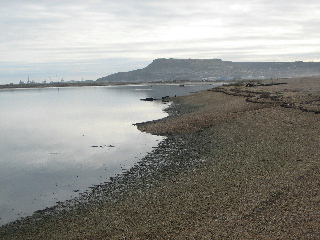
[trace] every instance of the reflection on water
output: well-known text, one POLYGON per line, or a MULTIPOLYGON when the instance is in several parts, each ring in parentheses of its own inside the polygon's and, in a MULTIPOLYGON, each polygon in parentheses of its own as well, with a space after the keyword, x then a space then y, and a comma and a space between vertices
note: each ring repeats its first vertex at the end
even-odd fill
POLYGON ((149 151, 163 138, 140 132, 131 124, 164 117, 166 114, 162 111, 165 106, 161 101, 145 102, 138 100, 147 97, 160 98, 164 96, 184 95, 191 92, 213 87, 209 85, 199 84, 182 87, 175 85, 135 85, 127 86, 67 88, 26 89, 4 90, 0 91, 0 109, 1 113, 0 124, 0 164, 0 225, 31 214, 36 210, 52 206, 57 202, 72 198, 85 191, 91 186, 107 181, 112 176, 130 168, 149 151))

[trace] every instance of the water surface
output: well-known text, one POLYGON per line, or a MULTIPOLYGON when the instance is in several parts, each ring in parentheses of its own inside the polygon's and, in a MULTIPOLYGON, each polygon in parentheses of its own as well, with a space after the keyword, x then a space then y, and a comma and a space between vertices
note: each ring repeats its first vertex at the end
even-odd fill
POLYGON ((0 132, 1 136, 0 141, 0 225, 31 214, 37 210, 52 206, 57 202, 72 198, 85 191, 91 186, 105 182, 110 177, 120 173, 130 168, 163 139, 159 136, 154 136, 139 131, 131 124, 165 117, 163 110, 166 106, 161 101, 145 102, 139 99, 148 97, 159 98, 166 96, 185 95, 195 91, 209 88, 214 86, 206 84, 187 85, 183 87, 176 84, 170 85, 136 85, 101 87, 55 88, 0 90, 0 132))

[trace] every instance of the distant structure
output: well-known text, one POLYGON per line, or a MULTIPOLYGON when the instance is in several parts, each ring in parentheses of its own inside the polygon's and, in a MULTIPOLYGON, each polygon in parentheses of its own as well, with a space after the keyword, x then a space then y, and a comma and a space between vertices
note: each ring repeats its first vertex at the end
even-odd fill
POLYGON ((32 85, 36 84, 36 85, 53 84, 86 84, 92 84, 96 82, 93 80, 83 80, 83 76, 82 79, 82 81, 77 81, 73 80, 65 81, 63 78, 59 81, 54 82, 53 80, 52 82, 50 76, 49 78, 50 82, 47 82, 47 79, 42 80, 44 81, 38 82, 33 81, 35 80, 30 80, 29 74, 28 77, 26 84, 24 81, 20 80, 19 83, 21 85, 25 84, 32 85))
POLYGON ((171 58, 167 59, 163 58, 158 58, 146 67, 142 69, 135 70, 127 72, 121 72, 97 79, 97 82, 128 82, 161 81, 178 81, 182 80, 203 81, 216 81, 223 80, 246 79, 266 79, 287 78, 320 75, 320 62, 305 62, 301 61, 289 62, 241 62, 223 61, 220 59, 175 59, 171 58))

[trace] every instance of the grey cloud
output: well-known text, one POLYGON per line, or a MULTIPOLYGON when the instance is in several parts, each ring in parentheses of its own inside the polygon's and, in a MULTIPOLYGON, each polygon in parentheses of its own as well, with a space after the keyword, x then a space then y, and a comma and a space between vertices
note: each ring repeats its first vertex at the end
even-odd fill
MULTIPOLYGON (((52 1, 40 0, 27 1, 21 0, 4 1, 0 8, 0 27, 3 34, 0 35, 0 45, 1 51, 0 64, 4 62, 41 63, 52 66, 56 63, 65 62, 75 67, 76 63, 105 59, 133 59, 128 66, 127 70, 132 70, 134 61, 150 61, 157 57, 195 57, 199 58, 214 57, 233 59, 274 59, 292 60, 296 56, 309 60, 318 59, 319 48, 316 46, 320 39, 320 34, 318 30, 320 3, 298 0, 287 1, 275 0, 245 0, 231 1, 221 0, 187 1, 177 0, 173 1, 129 0, 116 1, 112 0, 89 0, 52 1)), ((114 72, 119 71, 118 67, 114 65, 114 72)), ((7 67, 8 71, 15 69, 7 67)))

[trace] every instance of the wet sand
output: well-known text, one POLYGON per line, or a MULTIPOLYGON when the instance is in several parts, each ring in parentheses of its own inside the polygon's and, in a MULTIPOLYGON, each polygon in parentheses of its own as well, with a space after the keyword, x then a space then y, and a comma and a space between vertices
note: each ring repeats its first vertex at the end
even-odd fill
POLYGON ((260 86, 246 87, 246 83, 222 87, 171 100, 175 103, 168 109, 170 117, 160 120, 136 125, 142 131, 168 136, 154 151, 145 157, 137 166, 102 186, 97 186, 93 191, 67 203, 62 203, 55 208, 41 211, 31 217, 0 227, 0 239, 320 239, 320 114, 320 78, 299 78, 257 82, 252 84, 260 86), (278 83, 288 83, 261 87, 261 83, 278 83))

